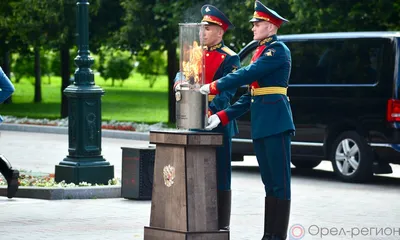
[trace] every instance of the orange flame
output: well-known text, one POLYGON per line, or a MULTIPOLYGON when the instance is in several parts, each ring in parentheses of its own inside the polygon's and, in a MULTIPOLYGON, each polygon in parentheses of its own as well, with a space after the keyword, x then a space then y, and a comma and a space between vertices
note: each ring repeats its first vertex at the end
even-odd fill
POLYGON ((202 71, 203 54, 203 50, 195 40, 192 45, 194 46, 189 46, 189 50, 185 51, 184 55, 184 59, 188 59, 188 61, 182 61, 182 63, 183 73, 187 80, 192 79, 193 79, 195 83, 200 83, 202 71))

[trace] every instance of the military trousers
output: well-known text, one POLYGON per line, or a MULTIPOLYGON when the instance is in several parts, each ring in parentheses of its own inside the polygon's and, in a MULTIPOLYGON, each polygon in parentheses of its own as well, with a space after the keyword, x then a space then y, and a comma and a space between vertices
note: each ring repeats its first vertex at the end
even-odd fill
POLYGON ((0 155, 0 172, 5 178, 6 179, 10 178, 12 174, 12 167, 9 161, 2 155, 0 155))
POLYGON ((226 191, 227 190, 231 190, 231 153, 232 143, 231 136, 225 133, 223 135, 223 146, 217 147, 216 151, 217 171, 217 189, 226 191))
POLYGON ((291 169, 290 165, 291 159, 291 134, 288 132, 278 134, 258 139, 253 139, 253 144, 259 166, 262 181, 265 187, 266 197, 271 196, 284 200, 291 200, 291 169))

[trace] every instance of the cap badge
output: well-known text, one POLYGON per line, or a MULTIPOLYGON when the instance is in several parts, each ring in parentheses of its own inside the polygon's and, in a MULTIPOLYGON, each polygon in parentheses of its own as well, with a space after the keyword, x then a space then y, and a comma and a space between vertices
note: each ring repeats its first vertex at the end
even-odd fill
POLYGON ((208 6, 205 10, 206 12, 210 12, 211 11, 209 7, 208 6))

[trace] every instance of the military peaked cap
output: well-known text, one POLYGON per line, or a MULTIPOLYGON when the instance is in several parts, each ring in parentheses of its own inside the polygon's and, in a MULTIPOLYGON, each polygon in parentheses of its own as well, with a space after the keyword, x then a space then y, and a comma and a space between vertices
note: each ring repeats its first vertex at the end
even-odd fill
POLYGON ((250 21, 250 22, 267 21, 279 27, 284 23, 288 22, 288 20, 280 16, 278 13, 262 4, 260 1, 256 0, 255 3, 254 9, 255 7, 255 9, 253 17, 250 21))
POLYGON ((229 20, 219 9, 214 6, 207 4, 208 5, 204 5, 201 9, 202 17, 203 15, 202 23, 209 24, 214 24, 218 25, 223 28, 224 32, 225 31, 229 29, 234 28, 234 26, 229 20))

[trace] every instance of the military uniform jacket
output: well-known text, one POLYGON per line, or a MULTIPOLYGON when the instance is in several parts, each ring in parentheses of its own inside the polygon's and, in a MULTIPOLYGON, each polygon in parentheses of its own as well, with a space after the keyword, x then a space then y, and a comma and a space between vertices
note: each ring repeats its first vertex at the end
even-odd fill
MULTIPOLYGON (((277 40, 276 34, 260 42, 254 54, 251 64, 210 84, 210 94, 214 94, 239 87, 248 84, 250 88, 269 87, 288 87, 291 68, 291 56, 290 51, 284 43, 277 40)), ((295 129, 288 97, 282 94, 270 94, 253 96, 248 92, 242 96, 237 102, 230 107, 217 113, 223 125, 227 124, 230 121, 239 117, 244 114, 251 109, 251 124, 252 138, 255 139, 266 137, 287 131, 294 132, 295 129)))
MULTIPOLYGON (((227 47, 222 42, 212 47, 209 47, 205 52, 205 84, 210 83, 225 76, 230 73, 235 72, 240 66, 240 60, 237 54, 233 51, 227 47)), ((208 114, 209 116, 231 106, 230 102, 232 98, 235 94, 237 89, 233 88, 215 95, 213 99, 209 104, 209 110, 208 114)), ((219 132, 223 132, 229 136, 233 136, 238 133, 238 129, 236 121, 233 121, 223 127, 222 126, 215 129, 215 131, 219 132)))

